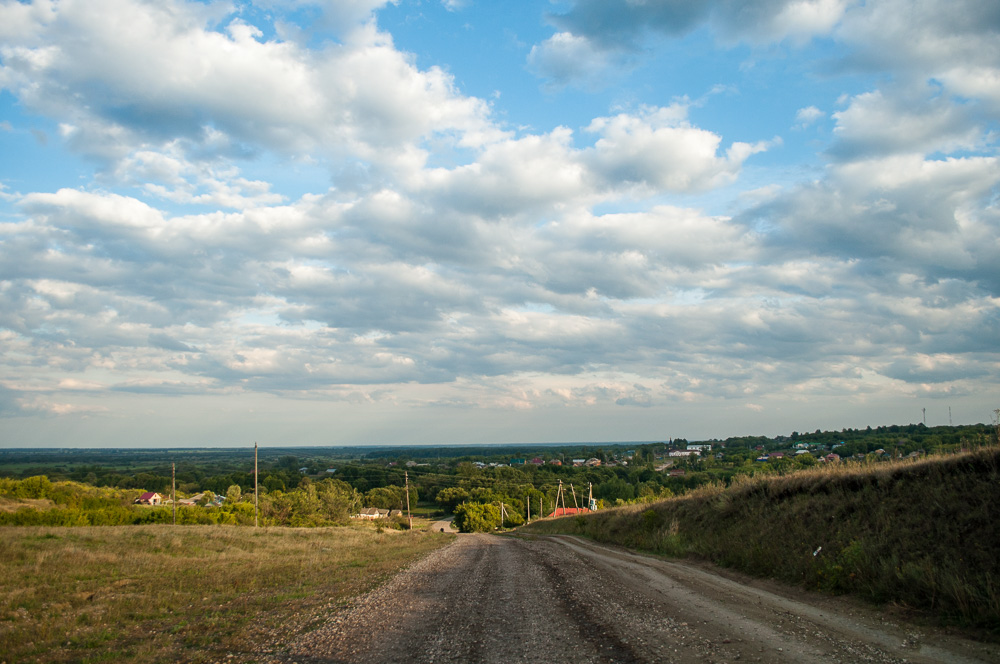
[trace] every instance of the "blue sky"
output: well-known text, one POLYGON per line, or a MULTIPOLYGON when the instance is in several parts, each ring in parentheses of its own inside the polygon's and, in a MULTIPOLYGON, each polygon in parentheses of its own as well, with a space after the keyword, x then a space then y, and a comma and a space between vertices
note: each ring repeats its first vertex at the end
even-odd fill
POLYGON ((990 0, 711 0, 571 0, 543 3, 396 0, 213 2, 106 0, 0 2, 0 446, 74 446, 430 444, 691 439, 915 422, 986 422, 1000 403, 1000 161, 1000 5, 990 0))

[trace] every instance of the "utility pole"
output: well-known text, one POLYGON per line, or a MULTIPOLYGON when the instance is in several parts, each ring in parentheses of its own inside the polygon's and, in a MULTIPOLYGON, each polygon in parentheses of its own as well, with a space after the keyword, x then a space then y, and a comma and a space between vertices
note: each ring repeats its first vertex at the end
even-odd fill
POLYGON ((926 427, 926 407, 922 408, 923 418, 923 423, 926 427))
POLYGON ((579 507, 575 493, 575 490, 572 483, 570 483, 570 486, 573 497, 575 509, 579 510, 579 507))
POLYGON ((595 510, 595 503, 592 494, 592 481, 589 485, 588 508, 593 511, 595 510))
POLYGON ((410 511, 410 503, 408 487, 408 471, 404 471, 404 475, 406 496, 407 513, 409 528, 409 530, 412 530, 412 519, 410 511))
POLYGON ((254 479, 254 500, 255 522, 255 528, 259 527, 258 512, 258 445, 256 441, 254 450, 255 454, 254 479))
POLYGON ((530 523, 530 495, 526 501, 527 515, 527 523, 530 523))
POLYGON ((540 514, 539 518, 543 518, 544 516, 543 499, 544 498, 540 496, 539 501, 540 505, 539 506, 539 514, 540 514))
POLYGON ((176 525, 176 492, 175 469, 175 463, 172 463, 172 492, 171 497, 172 505, 173 521, 173 525, 176 525))
POLYGON ((950 405, 948 408, 949 418, 949 426, 952 426, 952 413, 950 405))

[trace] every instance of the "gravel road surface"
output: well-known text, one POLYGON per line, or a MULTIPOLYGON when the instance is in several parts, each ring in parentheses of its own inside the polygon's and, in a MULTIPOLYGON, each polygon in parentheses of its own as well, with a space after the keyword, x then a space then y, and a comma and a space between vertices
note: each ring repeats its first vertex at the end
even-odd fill
POLYGON ((388 662, 564 662, 568 663, 613 662, 1000 662, 1000 646, 967 641, 925 628, 917 628, 850 600, 816 595, 766 581, 752 580, 705 566, 644 556, 570 537, 517 538, 488 535, 462 535, 453 544, 434 553, 385 584, 333 614, 318 629, 300 636, 272 662, 307 664, 334 662, 366 664, 388 662))

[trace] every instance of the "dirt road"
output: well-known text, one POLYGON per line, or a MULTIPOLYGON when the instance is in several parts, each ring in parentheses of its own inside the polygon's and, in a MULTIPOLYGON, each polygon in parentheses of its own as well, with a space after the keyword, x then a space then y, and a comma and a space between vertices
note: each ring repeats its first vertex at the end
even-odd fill
POLYGON ((304 664, 315 662, 379 663, 384 662, 748 662, 1000 662, 1000 649, 909 626, 851 601, 806 593, 767 582, 744 579, 692 564, 647 557, 569 537, 549 537, 530 540, 488 535, 462 535, 454 542, 338 613, 318 629, 298 638, 277 661, 304 664))

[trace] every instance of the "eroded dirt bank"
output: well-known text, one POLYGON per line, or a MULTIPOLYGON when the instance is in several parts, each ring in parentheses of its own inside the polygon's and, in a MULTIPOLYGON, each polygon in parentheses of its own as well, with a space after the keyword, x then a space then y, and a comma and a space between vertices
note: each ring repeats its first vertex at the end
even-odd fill
POLYGON ((572 537, 542 537, 531 540, 485 535, 466 535, 337 613, 317 629, 296 639, 289 648, 265 658, 274 662, 340 662, 366 664, 386 662, 908 662, 1000 662, 1000 646, 966 641, 891 620, 868 608, 842 599, 815 595, 765 582, 750 581, 692 564, 646 557, 572 537))

